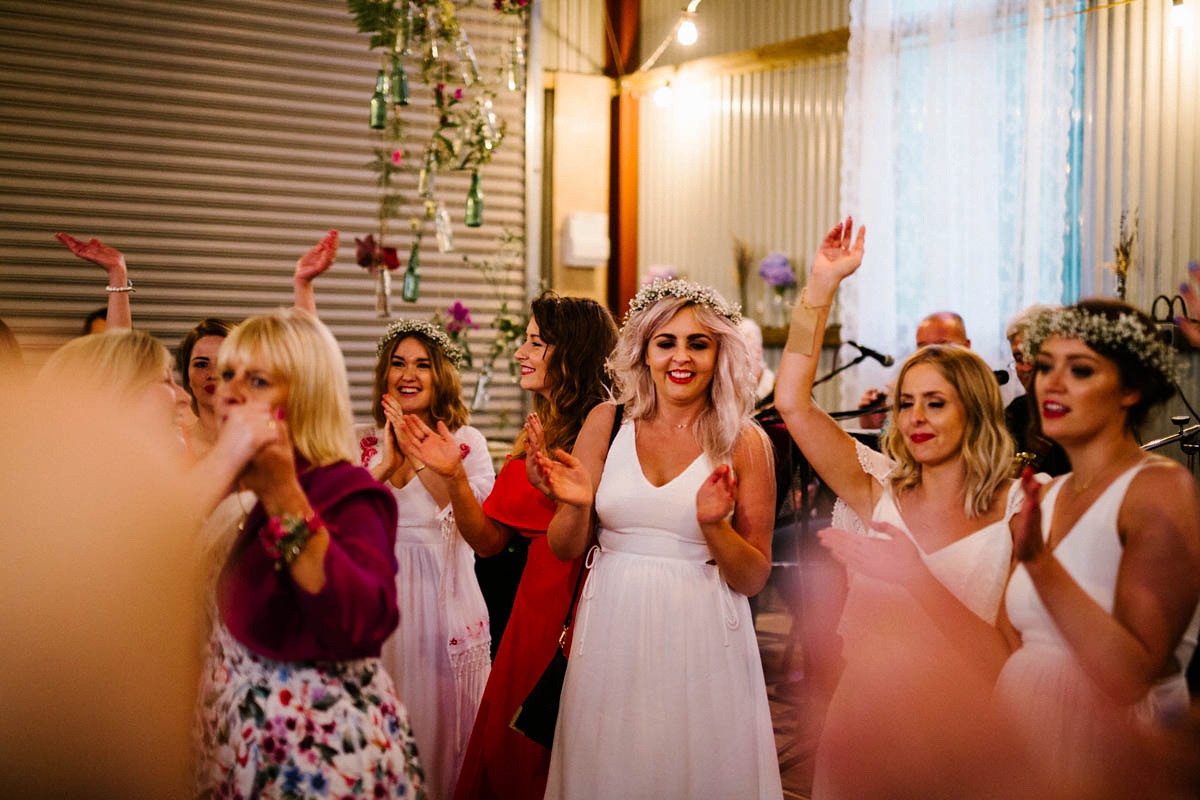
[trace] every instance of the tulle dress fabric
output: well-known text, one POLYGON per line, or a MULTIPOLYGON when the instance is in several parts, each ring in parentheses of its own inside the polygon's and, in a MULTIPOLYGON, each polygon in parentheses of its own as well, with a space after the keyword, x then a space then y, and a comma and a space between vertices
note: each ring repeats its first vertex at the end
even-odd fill
MULTIPOLYGON (((1021 636, 1021 645, 1006 662, 996 683, 994 698, 997 708, 1027 749, 1023 756, 1031 763, 1053 774, 1057 784, 1087 793, 1114 768, 1136 756, 1129 749, 1128 725, 1169 724, 1187 714, 1189 700, 1183 675, 1171 677, 1155 687, 1144 700, 1132 707, 1115 704, 1091 681, 1042 602, 1024 565, 1016 566, 1005 596, 1008 618, 1021 636)), ((1116 478, 1057 544, 1053 555, 1081 588, 1107 612, 1112 613, 1118 573, 1123 550, 1117 528, 1118 515, 1130 483, 1146 462, 1140 463, 1116 478)), ((1048 489, 1041 503, 1043 535, 1047 537, 1064 478, 1048 489)), ((1186 659, 1194 647, 1198 617, 1194 615, 1176 656, 1186 659)))
POLYGON ((562 562, 549 549, 545 534, 556 505, 529 483, 523 459, 510 459, 497 476, 495 486, 482 507, 487 515, 530 539, 526 563, 515 597, 512 612, 496 654, 463 761, 454 796, 457 800, 538 800, 545 792, 550 751, 509 727, 515 713, 554 656, 574 585, 584 559, 562 562))
MULTIPOLYGON (((990 688, 904 587, 851 572, 847 597, 839 628, 844 644, 845 669, 830 702, 816 757, 812 797, 819 800, 894 797, 971 796, 960 791, 972 783, 984 743, 990 688)), ((928 554, 916 546, 929 571, 977 616, 990 623, 995 623, 1011 559, 1010 517, 1020 509, 1021 495, 1015 484, 1009 489, 1004 517, 928 554)), ((893 463, 877 452, 857 443, 860 466, 884 487, 871 518, 894 525, 912 539, 892 492, 884 480, 893 463)), ((839 502, 833 525, 870 536, 852 512, 839 502)))
MULTIPOLYGON (((381 658, 406 706, 425 773, 425 790, 428 800, 443 800, 450 796, 491 667, 488 611, 475 576, 473 552, 458 531, 450 505, 440 510, 421 481, 415 477, 402 487, 386 484, 395 496, 399 514, 396 537, 398 628, 383 645, 381 658)), ((470 486, 480 502, 489 494, 496 478, 484 436, 471 426, 462 426, 453 435, 465 450, 464 465, 470 486)), ((364 468, 380 462, 383 431, 369 427, 357 431, 364 468)))
POLYGON ((656 488, 644 477, 636 452, 634 422, 625 421, 610 448, 595 502, 600 524, 598 548, 592 551, 590 571, 579 601, 551 760, 546 798, 780 798, 782 791, 764 679, 747 598, 733 591, 720 576, 696 520, 696 492, 713 469, 703 454, 668 484, 656 488))

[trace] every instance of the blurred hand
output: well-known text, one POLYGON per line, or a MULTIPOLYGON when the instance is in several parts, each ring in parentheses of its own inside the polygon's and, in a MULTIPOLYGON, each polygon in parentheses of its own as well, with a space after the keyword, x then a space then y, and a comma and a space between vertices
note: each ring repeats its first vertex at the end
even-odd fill
POLYGON ((539 451, 535 454, 526 453, 527 462, 532 458, 541 482, 548 488, 544 492, 555 501, 578 507, 589 507, 594 499, 594 493, 590 477, 582 462, 560 448, 555 450, 554 459, 539 451))
POLYGON ((544 449, 545 443, 544 430, 536 413, 530 413, 526 419, 524 430, 526 434, 525 455, 525 462, 527 478, 532 486, 548 496, 554 497, 543 473, 537 466, 537 456, 546 456, 544 449))
POLYGON ((110 277, 110 285, 125 285, 127 268, 123 254, 118 250, 103 243, 97 239, 93 238, 86 243, 65 233, 56 233, 54 237, 78 257, 101 266, 110 277), (112 283, 115 278, 117 283, 112 283))
POLYGON ((905 532, 888 523, 873 521, 870 528, 887 534, 889 538, 869 537, 834 528, 827 528, 817 532, 821 544, 827 548, 836 559, 850 569, 872 578, 900 585, 908 585, 928 571, 915 544, 905 532))
POLYGON ((309 283, 332 266, 338 250, 339 234, 337 230, 330 230, 325 237, 298 260, 294 272, 294 281, 309 283))
POLYGON ((460 445, 442 421, 437 422, 437 431, 431 429, 415 415, 410 414, 403 416, 400 424, 394 427, 398 444, 405 457, 424 465, 438 475, 444 477, 451 477, 460 469, 463 457, 460 445))
POLYGON ((718 523, 726 519, 734 510, 736 491, 736 480, 729 465, 723 464, 718 466, 702 484, 696 495, 697 513, 697 521, 702 526, 718 523))

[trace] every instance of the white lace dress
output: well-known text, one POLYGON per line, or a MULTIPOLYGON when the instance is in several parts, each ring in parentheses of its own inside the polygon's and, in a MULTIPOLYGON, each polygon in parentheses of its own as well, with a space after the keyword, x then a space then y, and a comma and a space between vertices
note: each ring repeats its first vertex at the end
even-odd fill
MULTIPOLYGON (((382 648, 382 660, 407 708, 425 774, 426 798, 441 800, 450 796, 490 669, 489 615, 474 572, 473 553, 456 528, 451 507, 439 509, 419 479, 413 478, 402 489, 388 484, 396 499, 399 513, 396 541, 399 626, 382 648)), ((465 425, 453 434, 465 451, 464 463, 472 490, 481 502, 490 493, 496 474, 482 433, 465 425)), ((363 466, 372 466, 380 462, 383 431, 368 427, 357 430, 363 466)))
POLYGON ((635 451, 635 423, 626 421, 611 445, 595 500, 600 524, 599 547, 590 554, 591 570, 581 594, 552 753, 546 797, 574 800, 625 798, 781 798, 782 791, 763 673, 748 602, 722 580, 696 520, 696 493, 713 468, 703 454, 668 484, 656 488, 645 478, 635 451))
MULTIPOLYGON (((968 769, 977 731, 961 723, 985 718, 990 690, 905 588, 851 572, 847 598, 839 629, 844 641, 845 669, 830 703, 816 759, 813 798, 923 797, 939 796, 948 786, 961 785, 972 777, 959 771, 968 769)), ((1015 483, 1010 489, 1004 517, 928 554, 916 546, 929 571, 974 613, 991 624, 995 622, 1010 566, 1011 538, 1007 520, 1020 508, 1021 494, 1015 483)), ((893 524, 912 539, 885 479, 893 462, 856 442, 861 467, 885 488, 871 518, 893 524)), ((833 526, 863 533, 863 525, 839 500, 833 526)))

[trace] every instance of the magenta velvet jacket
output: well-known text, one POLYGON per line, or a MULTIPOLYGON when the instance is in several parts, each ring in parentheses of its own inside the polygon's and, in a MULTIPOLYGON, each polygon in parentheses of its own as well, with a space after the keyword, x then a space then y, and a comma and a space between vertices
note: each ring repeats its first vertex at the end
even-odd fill
POLYGON ((324 561, 327 580, 320 593, 311 594, 296 586, 286 568, 279 571, 259 540, 259 531, 268 518, 260 502, 247 516, 244 528, 223 567, 218 584, 217 601, 222 620, 234 637, 251 650, 268 658, 281 661, 346 660, 380 656, 381 646, 399 622, 395 576, 398 565, 393 551, 398 512, 392 493, 362 468, 344 462, 310 469, 298 455, 299 482, 332 537, 324 561))

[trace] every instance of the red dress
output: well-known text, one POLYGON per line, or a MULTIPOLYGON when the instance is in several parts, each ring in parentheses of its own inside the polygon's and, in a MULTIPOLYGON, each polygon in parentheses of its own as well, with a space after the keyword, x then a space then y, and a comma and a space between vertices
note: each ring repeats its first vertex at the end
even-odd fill
POLYGON ((556 505, 528 482, 523 459, 510 459, 498 474, 493 490, 482 506, 488 517, 531 539, 527 560, 515 597, 512 611, 494 661, 470 738, 454 796, 456 800, 540 800, 544 794, 551 752, 510 728, 509 723, 554 654, 582 558, 563 563, 550 551, 545 534, 556 505))

